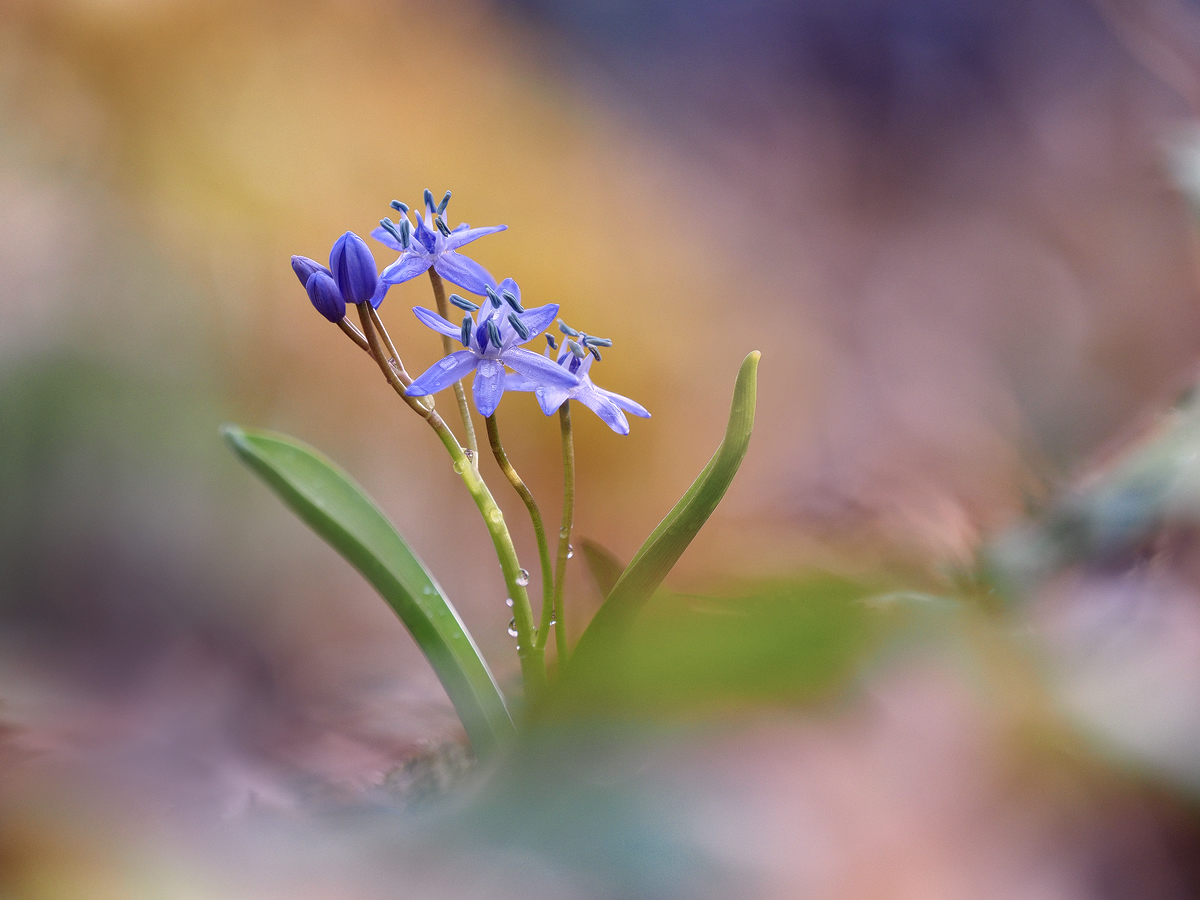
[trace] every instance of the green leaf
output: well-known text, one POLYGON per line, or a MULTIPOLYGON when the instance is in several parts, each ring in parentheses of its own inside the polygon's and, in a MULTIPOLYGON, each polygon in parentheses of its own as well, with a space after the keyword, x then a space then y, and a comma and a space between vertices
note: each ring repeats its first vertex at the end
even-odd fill
POLYGON ((580 544, 586 566, 603 599, 608 597, 625 567, 613 553, 601 545, 589 539, 583 539, 580 544))
POLYGON ((430 662, 452 702, 479 757, 490 755, 513 736, 515 730, 498 686, 458 614, 420 560, 391 523, 353 480, 342 470, 318 452, 283 435, 225 425, 221 433, 245 463, 259 475, 300 518, 362 574, 396 612, 430 662))
POLYGON ((759 352, 754 350, 743 361, 738 374, 725 436, 715 454, 688 490, 648 538, 621 575, 581 637, 571 661, 581 654, 585 657, 595 645, 620 637, 627 629, 643 605, 659 586, 724 496, 745 455, 754 423, 759 352))

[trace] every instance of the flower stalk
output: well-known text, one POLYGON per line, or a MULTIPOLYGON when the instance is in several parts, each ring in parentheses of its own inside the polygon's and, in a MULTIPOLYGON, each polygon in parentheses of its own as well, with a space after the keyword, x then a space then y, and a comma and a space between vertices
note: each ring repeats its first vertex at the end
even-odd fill
POLYGON ((556 562, 554 586, 551 606, 554 614, 552 619, 559 667, 565 666, 569 653, 565 621, 564 590, 567 561, 570 557, 575 497, 575 460, 569 399, 559 407, 564 479, 563 508, 556 562))
MULTIPOLYGON (((471 460, 477 460, 478 456, 477 440, 464 386, 461 379, 454 382, 453 388, 460 414, 463 422, 467 448, 471 451, 471 460)), ((450 313, 443 280, 432 266, 428 271, 438 313, 444 318, 449 319, 450 313)), ((449 356, 453 351, 452 338, 443 334, 442 340, 444 355, 449 356)))
POLYGON ((543 649, 547 642, 552 619, 551 612, 553 604, 554 578, 543 520, 535 498, 509 460, 503 447, 495 414, 485 419, 490 447, 502 472, 525 504, 533 526, 539 555, 542 578, 542 605, 541 620, 535 640, 538 648, 543 649))

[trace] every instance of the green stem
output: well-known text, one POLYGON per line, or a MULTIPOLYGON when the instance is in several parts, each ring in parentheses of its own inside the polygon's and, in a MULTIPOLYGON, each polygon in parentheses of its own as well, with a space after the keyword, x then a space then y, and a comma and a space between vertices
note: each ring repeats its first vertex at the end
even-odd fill
POLYGON ((541 620, 535 640, 539 649, 544 648, 549 634, 553 601, 553 573, 543 521, 536 500, 509 460, 502 445, 495 414, 486 418, 487 433, 492 451, 501 470, 523 501, 528 511, 535 533, 542 573, 542 607, 541 620))
POLYGON ((559 409, 563 458, 564 486, 562 522, 560 528, 553 597, 555 639, 560 672, 567 660, 568 650, 565 624, 564 585, 572 529, 575 497, 575 461, 569 399, 559 409))
POLYGON ((518 652, 527 698, 531 703, 541 695, 546 685, 546 676, 543 650, 536 644, 531 606, 525 586, 519 583, 521 569, 515 548, 501 511, 479 473, 450 429, 435 411, 419 402, 424 398, 409 397, 405 392, 398 373, 388 362, 381 340, 373 325, 369 302, 358 306, 364 334, 376 361, 392 386, 433 429, 451 457, 454 470, 460 477, 476 504, 492 539, 509 595, 513 600, 513 613, 518 633, 518 652))
MULTIPOLYGON (((466 442, 472 460, 477 461, 478 451, 475 431, 464 387, 460 379, 453 384, 453 388, 465 430, 466 442)), ((432 266, 428 271, 434 294, 438 313, 445 319, 450 320, 449 306, 443 281, 432 266)), ((452 338, 443 334, 442 339, 445 356, 449 356, 454 350, 452 338)))

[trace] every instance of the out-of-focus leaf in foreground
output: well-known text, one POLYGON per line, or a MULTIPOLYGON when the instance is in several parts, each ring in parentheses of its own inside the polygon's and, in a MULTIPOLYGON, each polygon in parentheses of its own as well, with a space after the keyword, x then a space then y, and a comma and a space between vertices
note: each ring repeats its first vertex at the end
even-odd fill
POLYGON ((623 636, 641 608, 653 594, 720 502, 739 468, 747 450, 755 416, 758 364, 761 354, 754 350, 743 361, 737 377, 725 436, 714 455, 688 490, 647 539, 608 593, 606 599, 581 637, 573 658, 585 658, 601 644, 623 636))
POLYGON ((388 519, 347 474, 316 451, 285 436, 226 425, 221 432, 239 456, 311 528, 345 558, 371 583, 399 616, 428 659, 456 709, 477 754, 487 756, 511 739, 514 729, 501 692, 460 617, 423 564, 388 519))

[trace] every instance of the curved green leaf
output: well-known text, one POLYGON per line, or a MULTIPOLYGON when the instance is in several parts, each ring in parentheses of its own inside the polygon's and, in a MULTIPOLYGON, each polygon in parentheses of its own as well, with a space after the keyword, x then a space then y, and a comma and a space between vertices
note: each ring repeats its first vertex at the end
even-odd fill
POLYGON ((625 631, 641 607, 658 587, 724 496, 745 455, 754 423, 759 352, 754 350, 745 358, 738 373, 725 437, 712 458, 685 494, 651 534, 616 582, 579 641, 572 662, 581 654, 586 656, 592 646, 612 639, 625 631))
POLYGON ((258 474, 301 519, 358 570, 393 608, 426 656, 450 698, 478 755, 487 756, 513 736, 515 730, 498 686, 460 617, 426 568, 388 519, 343 470, 314 450, 283 435, 225 425, 221 433, 245 463, 258 474))
POLYGON ((607 598, 625 568, 615 554, 596 542, 586 538, 581 541, 581 548, 586 566, 602 598, 607 598))

